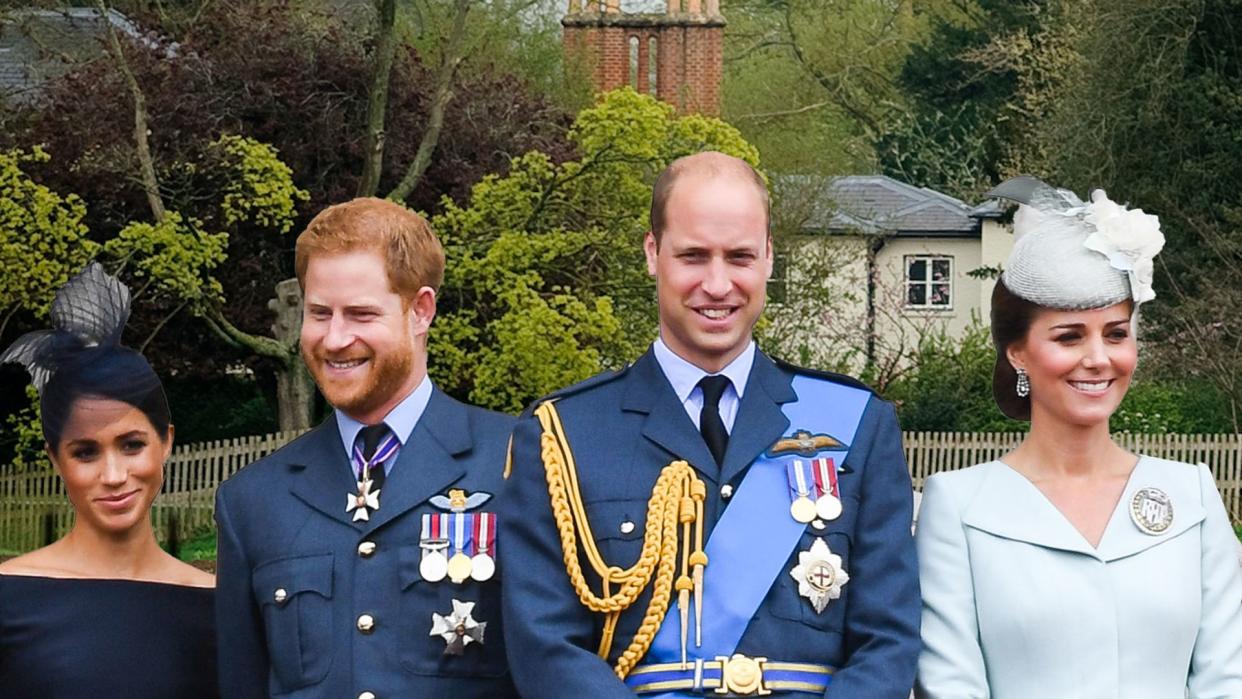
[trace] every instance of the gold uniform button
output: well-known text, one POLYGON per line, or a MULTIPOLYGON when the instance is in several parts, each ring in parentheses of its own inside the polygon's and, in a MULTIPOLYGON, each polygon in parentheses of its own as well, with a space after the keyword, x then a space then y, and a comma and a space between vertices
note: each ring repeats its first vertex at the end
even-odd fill
POLYGON ((358 699, 376 699, 376 695, 372 692, 368 691, 364 691, 358 695, 358 699))
POLYGON ((286 588, 277 588, 274 592, 273 597, 274 601, 278 604, 283 604, 288 598, 288 594, 286 588))
POLYGON ((373 541, 363 541, 358 546, 357 550, 359 555, 364 558, 369 558, 375 553, 377 546, 373 541))
POLYGON ((375 625, 375 620, 373 616, 369 614, 362 614, 357 619, 356 625, 359 631, 364 634, 369 634, 373 632, 375 625))
POLYGON ((721 487, 721 497, 724 499, 728 499, 732 496, 734 489, 731 484, 726 484, 721 487))

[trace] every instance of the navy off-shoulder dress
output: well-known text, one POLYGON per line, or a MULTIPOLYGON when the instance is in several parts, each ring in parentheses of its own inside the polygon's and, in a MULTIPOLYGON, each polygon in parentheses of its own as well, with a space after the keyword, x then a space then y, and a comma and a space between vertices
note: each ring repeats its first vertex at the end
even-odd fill
POLYGON ((77 579, 0 575, 0 697, 125 699, 217 699, 217 689, 214 617, 214 589, 125 580, 77 579))

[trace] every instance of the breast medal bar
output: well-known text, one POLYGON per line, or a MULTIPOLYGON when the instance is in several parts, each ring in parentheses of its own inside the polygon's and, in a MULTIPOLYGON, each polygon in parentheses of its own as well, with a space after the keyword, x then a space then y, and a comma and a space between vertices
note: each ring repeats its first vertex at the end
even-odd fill
POLYGON ((786 466, 791 501, 790 513, 794 520, 800 523, 815 523, 817 528, 823 528, 823 523, 817 520, 831 521, 836 519, 842 514, 842 504, 835 461, 831 458, 822 457, 809 460, 795 459, 788 462, 786 466))

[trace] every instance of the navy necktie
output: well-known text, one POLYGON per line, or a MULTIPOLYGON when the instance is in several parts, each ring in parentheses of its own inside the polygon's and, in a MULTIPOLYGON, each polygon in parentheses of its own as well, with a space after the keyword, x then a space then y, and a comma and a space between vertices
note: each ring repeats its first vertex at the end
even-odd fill
MULTIPOLYGON (((375 455, 376 450, 385 437, 390 433, 386 424, 381 424, 366 426, 358 433, 362 443, 362 450, 363 458, 368 461, 375 455)), ((377 490, 382 486, 385 479, 385 470, 382 463, 376 463, 371 466, 370 475, 372 482, 371 491, 377 490)))
POLYGON ((721 375, 703 377, 698 384, 703 393, 703 405, 700 415, 700 431, 707 446, 716 461, 717 466, 722 466, 729 436, 720 414, 719 407, 720 400, 725 390, 730 384, 728 377, 721 375))

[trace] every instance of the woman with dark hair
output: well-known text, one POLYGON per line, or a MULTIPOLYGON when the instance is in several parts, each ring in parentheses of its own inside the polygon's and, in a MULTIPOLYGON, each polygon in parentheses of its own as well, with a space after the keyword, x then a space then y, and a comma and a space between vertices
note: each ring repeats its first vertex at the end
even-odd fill
POLYGON ((141 354, 118 345, 129 310, 129 291, 94 263, 59 290, 52 308, 53 329, 24 335, 0 357, 0 362, 20 362, 27 367, 40 394, 41 419, 48 457, 62 480, 75 513, 74 525, 63 538, 43 548, 0 564, 0 696, 55 698, 85 697, 166 698, 216 697, 213 577, 175 559, 159 548, 150 520, 151 505, 163 484, 163 465, 172 450, 173 428, 161 383, 141 354))
POLYGON ((1151 287, 1153 259, 1165 242, 1156 217, 1116 205, 1096 190, 1089 204, 1027 176, 1003 183, 992 194, 1021 202, 1014 221, 1015 245, 993 294, 992 332, 997 354, 992 392, 1004 414, 1030 423, 1030 432, 1016 449, 999 460, 933 476, 925 483, 917 534, 924 605, 917 696, 933 699, 1065 699, 1194 699, 1242 697, 1242 577, 1235 554, 1236 539, 1208 467, 1131 454, 1111 439, 1108 421, 1127 391, 1138 357, 1135 335, 1139 305, 1155 297, 1151 287))

